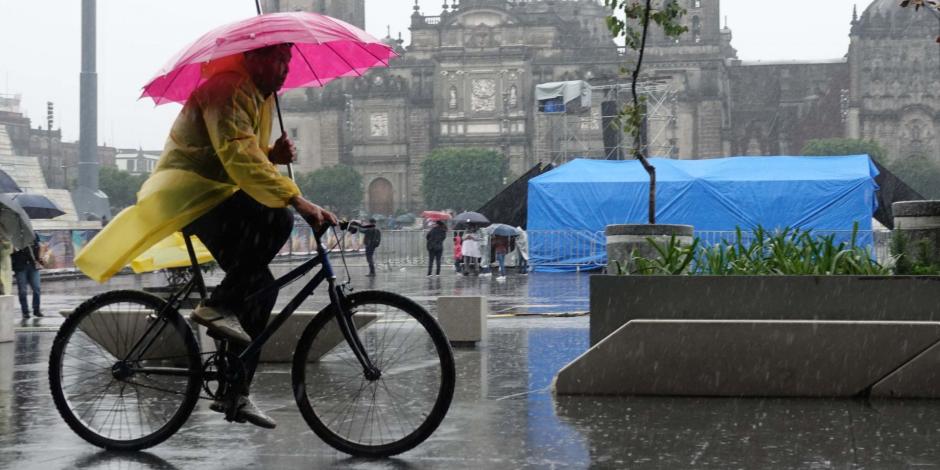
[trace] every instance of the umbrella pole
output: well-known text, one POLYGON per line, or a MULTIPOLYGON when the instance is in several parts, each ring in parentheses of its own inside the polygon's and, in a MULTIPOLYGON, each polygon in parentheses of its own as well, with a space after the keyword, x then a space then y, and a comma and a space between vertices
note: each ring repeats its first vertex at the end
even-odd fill
MULTIPOLYGON (((274 97, 276 108, 279 125, 282 137, 286 135, 281 110, 277 93, 275 91, 274 97)), ((294 180, 294 176, 291 163, 287 164, 288 175, 292 181, 294 180)), ((257 15, 262 15, 262 11, 260 3, 260 0, 255 0, 257 15)))

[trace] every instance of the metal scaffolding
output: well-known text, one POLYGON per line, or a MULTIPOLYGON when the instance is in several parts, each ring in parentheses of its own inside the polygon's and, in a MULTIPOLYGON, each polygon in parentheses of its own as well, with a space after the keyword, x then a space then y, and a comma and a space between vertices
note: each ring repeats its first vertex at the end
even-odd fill
MULTIPOLYGON (((592 86, 592 104, 590 108, 578 109, 564 109, 551 112, 538 111, 536 127, 536 153, 539 161, 560 164, 576 158, 605 159, 608 154, 603 138, 603 124, 617 117, 603 115, 601 103, 605 101, 615 101, 617 111, 632 102, 631 84, 616 84, 592 86)), ((677 104, 678 92, 666 82, 654 80, 638 84, 637 93, 646 100, 648 112, 646 116, 646 155, 655 157, 678 158, 679 152, 677 132, 677 104)), ((620 154, 626 159, 632 159, 633 140, 631 135, 620 132, 619 145, 620 154)))

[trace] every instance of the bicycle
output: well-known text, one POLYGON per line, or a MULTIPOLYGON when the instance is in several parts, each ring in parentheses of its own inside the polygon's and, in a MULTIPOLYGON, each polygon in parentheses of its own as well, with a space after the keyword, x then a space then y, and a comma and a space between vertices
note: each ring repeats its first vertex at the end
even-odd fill
POLYGON ((50 387, 57 410, 72 430, 89 443, 109 450, 140 450, 157 445, 173 435, 186 422, 200 398, 226 402, 225 420, 235 420, 235 401, 245 379, 244 359, 260 352, 264 344, 325 279, 331 302, 307 324, 295 349, 291 372, 294 395, 302 416, 318 437, 336 449, 355 456, 386 457, 410 450, 428 438, 442 422, 452 401, 456 379, 453 353, 446 336, 434 318, 418 304, 398 294, 380 291, 352 292, 348 282, 338 284, 322 241, 326 228, 316 231, 316 255, 252 295, 281 289, 318 267, 322 267, 271 322, 238 356, 228 350, 228 342, 216 337, 216 352, 201 352, 193 330, 178 310, 195 289, 204 302, 208 295, 189 236, 184 237, 193 269, 191 279, 165 300, 141 291, 121 290, 104 293, 83 302, 65 321, 56 336, 50 355, 49 373, 50 387))

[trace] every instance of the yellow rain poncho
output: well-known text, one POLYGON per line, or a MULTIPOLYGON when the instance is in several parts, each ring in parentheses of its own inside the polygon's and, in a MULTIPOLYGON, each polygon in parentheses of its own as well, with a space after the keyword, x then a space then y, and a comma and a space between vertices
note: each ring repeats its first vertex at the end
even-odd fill
POLYGON ((94 238, 84 247, 75 259, 76 266, 93 279, 104 282, 150 247, 183 228, 241 189, 260 203, 273 208, 285 207, 292 198, 300 194, 299 188, 268 160, 273 96, 264 98, 238 60, 229 60, 220 64, 210 64, 210 79, 193 93, 174 123, 163 153, 153 173, 139 191, 137 204, 122 211, 94 238))
MULTIPOLYGON (((182 232, 176 232, 151 247, 131 261, 130 266, 135 273, 151 272, 156 270, 172 268, 178 268, 191 266, 191 262, 182 232)), ((198 264, 203 264, 215 260, 205 246, 197 237, 193 237, 192 242, 198 264)))

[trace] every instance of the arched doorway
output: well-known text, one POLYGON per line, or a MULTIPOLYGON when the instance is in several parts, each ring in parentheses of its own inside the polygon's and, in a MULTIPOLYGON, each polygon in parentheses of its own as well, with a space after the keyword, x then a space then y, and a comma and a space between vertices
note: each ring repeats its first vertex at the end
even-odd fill
POLYGON ((386 178, 377 178, 370 183, 368 191, 369 197, 369 210, 371 214, 393 215, 394 211, 394 192, 392 184, 386 178))

